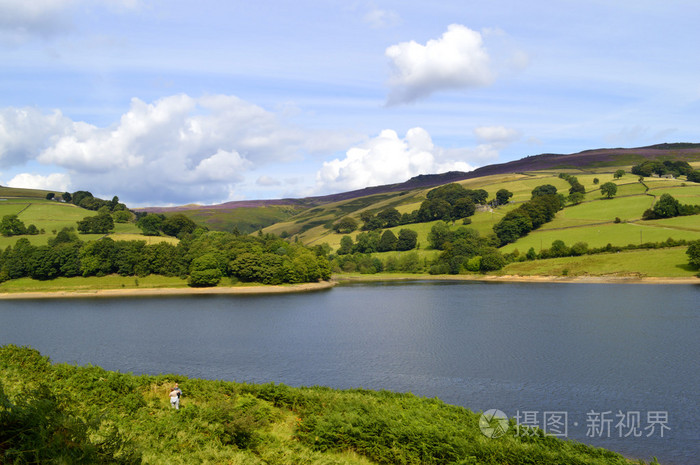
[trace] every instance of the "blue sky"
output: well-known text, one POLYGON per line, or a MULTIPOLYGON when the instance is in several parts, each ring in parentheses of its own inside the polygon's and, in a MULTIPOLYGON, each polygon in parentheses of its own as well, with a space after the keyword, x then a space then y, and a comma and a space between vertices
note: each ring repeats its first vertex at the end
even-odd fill
POLYGON ((0 185, 74 191, 82 188, 104 197, 118 196, 130 206, 216 203, 232 200, 317 195, 406 180, 418 174, 470 169, 541 153, 571 153, 599 147, 633 147, 665 142, 696 142, 700 111, 699 4, 694 1, 468 1, 269 1, 243 2, 155 0, 0 0, 0 185))

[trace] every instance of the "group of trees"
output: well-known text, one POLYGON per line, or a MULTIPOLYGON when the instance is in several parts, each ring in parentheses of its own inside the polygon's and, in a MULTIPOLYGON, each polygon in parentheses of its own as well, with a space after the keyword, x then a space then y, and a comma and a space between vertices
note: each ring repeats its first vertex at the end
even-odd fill
POLYGON ((66 192, 60 196, 64 202, 69 202, 88 210, 97 211, 105 208, 107 212, 129 211, 125 204, 119 202, 119 198, 115 196, 110 200, 106 200, 95 197, 88 191, 84 191, 80 190, 71 194, 66 192))
POLYGON ((20 220, 16 214, 11 214, 9 215, 5 215, 0 223, 0 234, 7 237, 21 235, 36 235, 40 233, 40 231, 34 224, 30 224, 28 227, 20 220))
POLYGON ((420 208, 412 213, 415 217, 416 222, 427 222, 436 220, 453 221, 457 219, 469 217, 475 213, 477 204, 485 204, 488 197, 488 192, 482 189, 473 190, 464 188, 463 186, 457 183, 451 183, 431 190, 427 193, 425 201, 421 204, 420 208))
POLYGON ((174 237, 180 237, 184 235, 191 234, 199 227, 195 222, 183 214, 179 213, 168 217, 162 214, 154 213, 146 213, 142 214, 137 214, 138 219, 136 225, 141 229, 143 234, 147 236, 157 236, 163 234, 174 237))
POLYGON ((566 180, 570 184, 569 195, 576 193, 585 194, 586 191, 585 188, 578 180, 575 176, 564 173, 559 173, 559 178, 566 180))
POLYGON ((417 244, 417 234, 414 230, 408 229, 401 229, 397 237, 392 230, 386 230, 382 233, 376 230, 361 233, 357 235, 355 241, 348 234, 341 238, 340 246, 336 253, 339 255, 344 255, 356 253, 367 253, 397 251, 407 251, 416 248, 417 244))
POLYGON ((198 235, 192 234, 183 236, 177 246, 165 242, 149 245, 142 241, 117 241, 107 238, 85 243, 72 231, 64 228, 44 246, 32 246, 25 237, 19 240, 0 254, 0 281, 28 276, 37 279, 45 280, 63 276, 100 276, 116 273, 125 276, 143 276, 151 274, 188 277, 191 286, 209 286, 218 284, 223 277, 230 277, 243 281, 271 284, 309 282, 330 278, 330 267, 324 249, 312 250, 298 244, 290 244, 283 240, 271 235, 259 237, 243 236, 222 232, 202 232, 198 235))
POLYGON ((463 270, 484 272, 497 270, 505 266, 506 260, 496 248, 496 239, 492 237, 488 238, 481 237, 478 231, 472 228, 460 227, 455 230, 450 229, 449 225, 444 222, 439 222, 432 227, 427 239, 431 247, 443 251, 431 265, 429 270, 430 274, 457 274, 463 270))
POLYGON ((546 185, 537 186, 532 192, 532 196, 530 201, 524 203, 517 208, 507 213, 493 228, 501 246, 515 241, 519 238, 528 234, 530 231, 538 228, 543 224, 552 220, 557 212, 563 208, 565 201, 564 196, 557 193, 556 187, 547 183, 546 185))
POLYGON ((688 204, 682 204, 668 193, 665 193, 660 196, 659 201, 654 204, 652 208, 646 210, 643 214, 643 219, 647 220, 667 218, 700 214, 700 205, 688 204))
POLYGON ((636 175, 646 177, 656 174, 660 176, 667 174, 670 174, 676 177, 683 175, 687 175, 693 171, 693 169, 686 161, 675 161, 667 160, 662 162, 649 160, 632 167, 631 172, 636 175))

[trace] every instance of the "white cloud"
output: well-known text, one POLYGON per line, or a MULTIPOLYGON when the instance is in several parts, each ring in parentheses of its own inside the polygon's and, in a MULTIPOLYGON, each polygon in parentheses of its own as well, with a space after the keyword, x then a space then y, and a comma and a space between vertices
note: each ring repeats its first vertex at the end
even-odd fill
POLYGON ((272 177, 266 175, 262 175, 261 177, 260 175, 256 181, 257 186, 258 185, 267 187, 270 186, 278 186, 282 184, 279 180, 272 177))
POLYGON ((165 204, 198 202, 207 203, 224 201, 240 196, 236 191, 250 169, 273 163, 286 163, 300 160, 320 147, 337 149, 348 139, 341 137, 336 140, 331 133, 303 130, 281 121, 276 114, 233 96, 212 95, 196 98, 181 94, 163 98, 150 104, 133 98, 130 107, 115 124, 103 127, 69 119, 59 112, 45 113, 33 108, 18 109, 10 108, 0 109, 0 166, 11 167, 37 161, 48 170, 66 170, 76 188, 89 190, 96 195, 118 195, 132 204, 165 204))
POLYGON ((372 6, 370 10, 364 15, 363 20, 373 28, 380 29, 390 27, 399 23, 400 19, 399 15, 394 10, 385 10, 372 6))
POLYGON ((51 143, 53 139, 71 131, 72 121, 57 110, 47 114, 43 113, 35 108, 29 107, 25 108, 6 108, 0 109, 0 166, 7 167, 22 164, 29 158, 34 158, 51 143))
POLYGON ((71 190, 71 183, 70 176, 64 173, 55 173, 44 176, 45 175, 36 174, 22 173, 13 177, 8 183, 9 187, 19 188, 34 189, 51 190, 64 192, 71 190))
POLYGON ((392 69, 392 75, 389 82, 391 88, 387 104, 407 103, 429 95, 438 90, 490 85, 495 79, 489 55, 485 47, 480 33, 458 24, 452 24, 439 39, 429 40, 424 46, 414 41, 400 43, 386 48, 385 55, 389 58, 392 69))
POLYGON ((325 162, 317 174, 317 192, 323 193, 359 189, 365 187, 406 181, 415 175, 457 170, 466 172, 475 168, 467 162, 467 157, 479 154, 475 151, 460 149, 447 150, 434 145, 428 132, 419 127, 408 130, 404 138, 400 138, 394 130, 384 130, 376 137, 347 151, 345 158, 325 162))
POLYGON ((474 129, 474 134, 480 142, 493 143, 507 144, 516 140, 520 137, 520 133, 514 129, 501 126, 486 126, 482 127, 478 127, 474 129))

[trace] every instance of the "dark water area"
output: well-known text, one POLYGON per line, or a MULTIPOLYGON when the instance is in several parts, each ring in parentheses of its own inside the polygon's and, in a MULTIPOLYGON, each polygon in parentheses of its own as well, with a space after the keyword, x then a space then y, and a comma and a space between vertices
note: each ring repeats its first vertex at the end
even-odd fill
POLYGON ((615 450, 628 456, 648 460, 655 455, 662 464, 696 465, 700 452, 700 285, 570 284, 415 282, 343 285, 324 292, 280 295, 0 301, 0 344, 30 345, 57 362, 98 365, 107 369, 140 374, 178 373, 192 377, 260 383, 279 382, 295 386, 323 385, 338 388, 384 389, 434 397, 478 411, 499 409, 522 423, 547 428, 552 434, 615 450), (553 417, 564 421, 548 423, 553 417))

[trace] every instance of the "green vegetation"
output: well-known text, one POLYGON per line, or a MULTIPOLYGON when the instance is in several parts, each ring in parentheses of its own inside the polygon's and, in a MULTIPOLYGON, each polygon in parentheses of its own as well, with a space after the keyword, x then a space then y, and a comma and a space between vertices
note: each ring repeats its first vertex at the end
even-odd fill
POLYGON ((628 465, 632 462, 613 452, 545 435, 537 429, 533 435, 507 434, 499 439, 490 439, 480 433, 479 415, 464 408, 446 404, 439 400, 382 391, 352 390, 340 391, 322 387, 296 388, 275 384, 256 385, 186 378, 178 375, 139 376, 107 371, 95 366, 83 367, 52 363, 33 349, 7 345, 0 348, 0 463, 175 464, 204 463, 257 464, 269 463, 290 464, 465 464, 516 465, 551 463, 578 465, 628 465), (180 411, 169 407, 168 392, 178 382, 183 393, 180 411))

